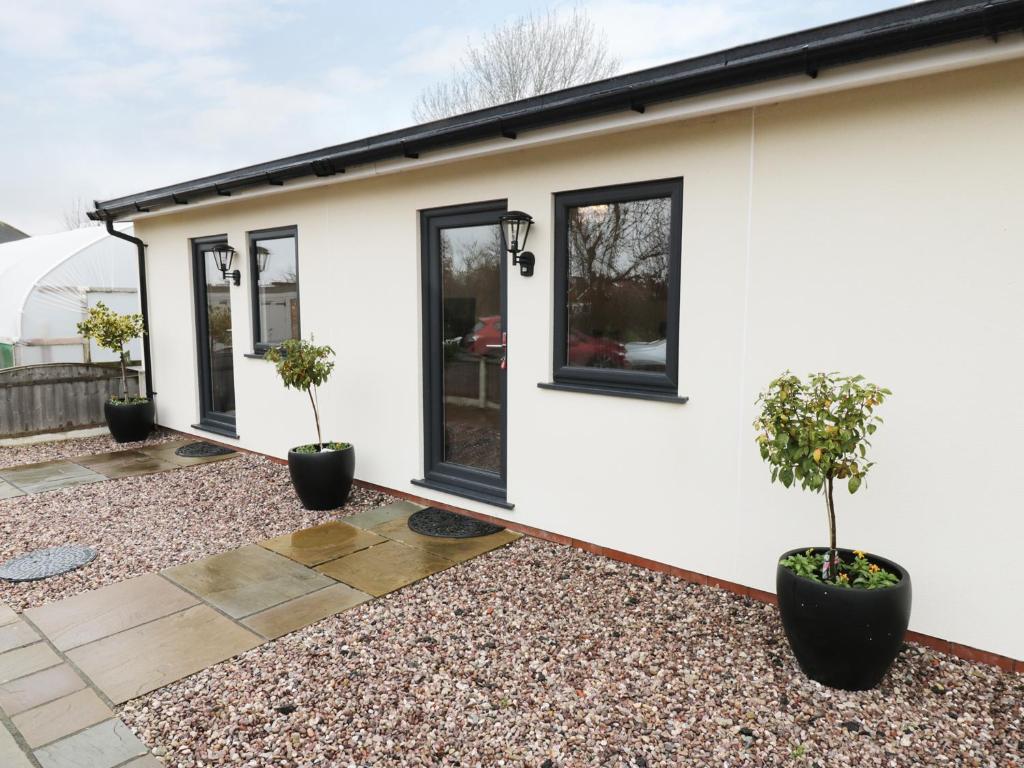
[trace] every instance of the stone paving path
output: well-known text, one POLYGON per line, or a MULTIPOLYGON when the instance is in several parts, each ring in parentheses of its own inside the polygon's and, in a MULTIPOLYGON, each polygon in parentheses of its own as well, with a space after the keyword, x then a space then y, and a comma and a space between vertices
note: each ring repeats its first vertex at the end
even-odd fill
POLYGON ((198 441, 190 439, 180 439, 131 450, 124 450, 78 457, 67 460, 55 460, 0 469, 0 499, 12 498, 28 494, 33 494, 113 479, 164 472, 194 465, 234 458, 238 453, 196 458, 178 456, 175 452, 179 447, 198 441))
MULTIPOLYGON (((143 768, 161 765, 113 712, 113 707, 176 681, 274 639, 381 596, 515 540, 521 535, 508 530, 475 539, 440 539, 420 535, 408 529, 407 517, 423 507, 404 501, 185 564, 28 610, 20 617, 0 602, 0 767, 9 768, 143 768)), ((97 460, 93 466, 109 468, 109 462, 97 460)))

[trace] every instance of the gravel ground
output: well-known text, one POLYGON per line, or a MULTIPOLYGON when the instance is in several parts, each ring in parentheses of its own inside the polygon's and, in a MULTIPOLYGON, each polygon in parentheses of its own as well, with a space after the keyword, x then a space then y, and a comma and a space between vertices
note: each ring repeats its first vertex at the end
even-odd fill
MULTIPOLYGON (((829 691, 801 676, 788 649, 774 608, 718 590, 698 586, 563 546, 527 538, 258 649, 123 706, 120 715, 167 765, 182 768, 223 765, 269 768, 345 766, 729 766, 885 766, 1024 766, 1024 678, 909 645, 878 690, 861 693, 829 691)), ((0 501, 0 557, 71 541, 99 546, 101 558, 77 572, 36 584, 0 586, 0 598, 20 609, 320 522, 332 515, 302 510, 291 491, 286 468, 245 454, 231 461, 0 501)), ((106 437, 0 451, 0 466, 115 448, 106 437)), ((347 513, 391 502, 387 495, 356 491, 347 513)))
POLYGON ((774 607, 535 539, 524 540, 267 645, 124 706, 120 715, 172 767, 243 765, 248 767, 347 766, 820 766, 1017 766, 1024 757, 1024 678, 910 645, 878 690, 861 693, 833 692, 803 678, 789 652, 774 607))
MULTIPOLYGON (((67 544, 95 547, 100 553, 94 562, 76 571, 44 581, 20 583, 0 582, 0 599, 18 611, 137 576, 324 522, 338 514, 304 510, 292 491, 287 468, 256 456, 241 454, 238 458, 144 476, 112 480, 45 493, 0 500, 0 562, 32 550, 67 544)), ((108 436, 0 450, 0 466, 71 457, 132 446, 114 443, 108 436)), ((354 489, 345 511, 349 514, 396 500, 381 493, 354 489)))

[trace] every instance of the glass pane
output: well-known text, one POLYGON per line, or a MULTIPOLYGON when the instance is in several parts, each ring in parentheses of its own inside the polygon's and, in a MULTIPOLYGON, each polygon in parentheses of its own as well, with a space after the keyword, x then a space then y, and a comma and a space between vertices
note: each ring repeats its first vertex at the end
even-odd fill
POLYGON ((210 411, 231 416, 235 416, 235 396, 233 374, 233 348, 230 303, 230 284, 225 281, 217 267, 215 258, 209 250, 202 254, 205 266, 207 326, 208 331, 207 352, 209 356, 210 385, 210 411))
POLYGON ((567 365, 594 368, 626 368, 662 372, 666 370, 668 292, 671 210, 670 197, 569 208, 568 217, 567 365))
POLYGON ((500 281, 500 229, 495 225, 442 229, 440 238, 442 281, 442 326, 444 430, 444 461, 498 473, 501 471, 502 401, 502 327, 500 281))
POLYGON ((258 336, 256 340, 259 344, 276 345, 288 339, 299 337, 299 300, 298 295, 296 241, 294 237, 257 240, 255 244, 256 268, 258 275, 257 288, 258 336))

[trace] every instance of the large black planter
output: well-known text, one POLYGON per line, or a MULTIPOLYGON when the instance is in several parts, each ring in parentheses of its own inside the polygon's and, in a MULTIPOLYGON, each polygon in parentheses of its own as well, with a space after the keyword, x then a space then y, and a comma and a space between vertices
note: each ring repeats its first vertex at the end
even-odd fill
MULTIPOLYGON (((886 559, 869 554, 867 559, 902 577, 898 585, 873 590, 838 587, 799 576, 778 564, 776 583, 779 608, 784 629, 800 667, 808 677, 830 687, 848 690, 868 690, 878 684, 900 651, 911 612, 912 592, 910 575, 904 568, 886 559)), ((797 548, 782 555, 779 560, 807 550, 797 548)), ((853 557, 851 550, 839 549, 844 561, 853 557)), ((815 548, 820 554, 825 548, 815 548)))
POLYGON ((104 404, 104 412, 108 427, 116 442, 122 443, 143 441, 148 437, 154 426, 155 414, 154 404, 151 400, 127 404, 114 402, 109 400, 104 404))
POLYGON ((311 510, 331 510, 345 505, 350 492, 354 475, 355 459, 354 447, 350 446, 343 450, 308 453, 289 451, 288 463, 293 486, 304 507, 311 510))

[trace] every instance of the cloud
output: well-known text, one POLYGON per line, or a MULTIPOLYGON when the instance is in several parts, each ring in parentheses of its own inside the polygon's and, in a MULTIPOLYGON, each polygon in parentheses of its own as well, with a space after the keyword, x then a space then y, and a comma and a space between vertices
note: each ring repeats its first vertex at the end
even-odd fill
POLYGON ((72 40, 79 27, 79 17, 73 13, 67 13, 53 5, 29 0, 21 0, 17 2, 6 3, 0 11, 0 48, 35 57, 64 57, 74 55, 72 40))
POLYGON ((611 50, 621 60, 623 71, 632 71, 722 48, 753 38, 761 13, 749 7, 701 2, 627 2, 623 0, 608 0, 586 6, 595 24, 607 34, 611 50))
POLYGON ((469 27, 450 27, 430 26, 419 30, 408 36, 399 47, 399 56, 396 67, 399 72, 420 75, 447 75, 453 66, 459 63, 466 49, 468 42, 482 35, 482 30, 469 27))

